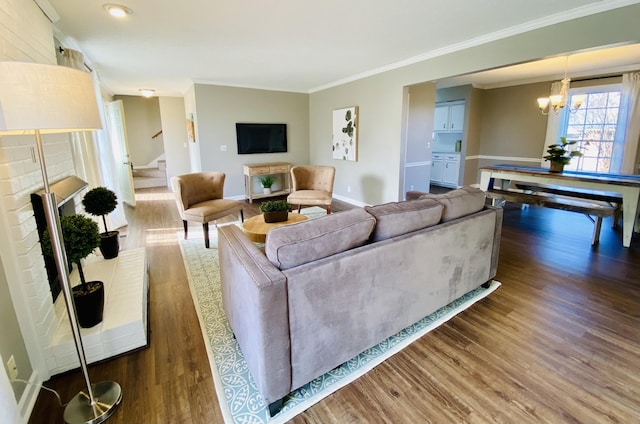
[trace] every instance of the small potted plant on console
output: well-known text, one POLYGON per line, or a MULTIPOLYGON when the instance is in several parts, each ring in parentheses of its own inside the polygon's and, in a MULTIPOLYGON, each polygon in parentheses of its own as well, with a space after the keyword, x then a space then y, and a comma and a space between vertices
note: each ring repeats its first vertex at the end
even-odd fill
POLYGON ((272 175, 264 175, 266 176, 259 177, 260 182, 263 188, 263 192, 266 194, 271 194, 271 188, 272 186, 275 182, 275 177, 272 175))
POLYGON ((87 192, 83 198, 82 203, 86 212, 94 216, 101 216, 103 221, 105 232, 100 233, 100 251, 105 259, 111 259, 117 257, 119 252, 119 232, 116 230, 112 231, 108 231, 106 220, 105 216, 116 208, 117 204, 117 197, 114 192, 104 187, 96 187, 87 192))
POLYGON ((565 136, 560 138, 560 143, 552 145, 547 149, 548 155, 544 156, 545 161, 550 161, 550 172, 555 172, 559 173, 563 172, 564 166, 570 163, 572 158, 582 156, 582 153, 578 150, 570 150, 569 146, 571 146, 577 143, 577 141, 567 141, 565 136))
POLYGON ((271 201, 265 201, 260 204, 260 209, 263 213, 265 223, 269 223, 282 222, 287 220, 289 211, 291 207, 289 203, 284 200, 275 200, 271 201))
MULTIPOLYGON (((72 288, 73 297, 79 325, 83 328, 93 327, 102 321, 104 306, 104 285, 102 281, 86 281, 82 267, 81 261, 97 248, 101 242, 97 223, 87 216, 75 214, 61 216, 60 221, 67 259, 68 263, 76 264, 81 283, 72 288)), ((53 256, 52 246, 48 228, 43 234, 42 241, 43 252, 49 256, 53 256)))

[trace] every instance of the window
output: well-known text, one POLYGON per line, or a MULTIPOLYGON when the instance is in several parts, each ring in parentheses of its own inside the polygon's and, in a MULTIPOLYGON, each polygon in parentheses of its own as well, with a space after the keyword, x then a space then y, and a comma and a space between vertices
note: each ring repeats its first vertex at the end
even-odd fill
POLYGON ((578 89, 570 89, 570 96, 581 94, 587 95, 584 103, 575 113, 571 113, 565 107, 560 121, 559 136, 564 136, 569 141, 577 141, 576 145, 584 155, 580 157, 574 157, 566 169, 610 173, 619 172, 619 161, 614 160, 617 152, 621 151, 624 135, 624 124, 619 125, 619 111, 621 96, 621 88, 619 84, 612 85, 594 86, 578 89))

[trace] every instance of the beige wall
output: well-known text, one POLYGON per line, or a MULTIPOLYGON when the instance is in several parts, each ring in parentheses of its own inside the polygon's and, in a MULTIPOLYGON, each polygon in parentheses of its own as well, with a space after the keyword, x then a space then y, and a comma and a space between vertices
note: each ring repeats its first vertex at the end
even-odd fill
POLYGON ((403 88, 418 83, 542 58, 550 56, 584 49, 640 40, 640 29, 635 20, 640 14, 640 4, 622 8, 562 23, 439 57, 385 73, 313 93, 310 97, 310 163, 333 163, 337 168, 335 190, 336 197, 348 198, 360 203, 377 203, 396 200, 399 183, 402 128, 403 88), (341 162, 332 160, 330 147, 331 127, 331 113, 334 108, 359 105, 360 121, 359 162, 341 162), (357 189, 347 193, 347 185, 357 189))
POLYGON ((126 131, 129 150, 134 167, 152 166, 157 164, 153 163, 159 156, 164 155, 164 132, 155 138, 151 137, 162 130, 162 125, 160 111, 159 101, 158 97, 146 98, 142 96, 126 96, 116 95, 113 100, 122 100, 126 123, 126 131))
POLYGON ((384 73, 310 95, 310 163, 315 164, 323 164, 336 166, 334 194, 361 203, 374 204, 397 200, 400 182, 401 142, 403 107, 403 85, 398 83, 396 73, 384 73), (332 110, 350 106, 359 106, 358 162, 336 160, 332 160, 332 110), (346 191, 350 185, 351 192, 346 191))
POLYGON ((225 188, 224 193, 225 197, 243 196, 244 190, 242 164, 285 161, 294 164, 309 164, 309 114, 307 94, 229 87, 201 84, 195 84, 195 105, 196 143, 199 150, 202 171, 221 171, 226 173, 225 188), (288 152, 282 153, 238 155, 237 150, 235 125, 237 122, 274 123, 287 123, 288 152), (227 151, 221 151, 221 146, 226 146, 227 151))
POLYGON ((435 83, 429 82, 410 86, 407 91, 409 99, 408 104, 408 113, 406 133, 402 149, 404 153, 401 157, 401 167, 404 166, 404 171, 401 175, 397 200, 402 200, 407 191, 414 190, 428 192, 430 184, 430 168, 428 164, 431 160, 431 143, 434 121, 434 109, 436 94, 435 83))
MULTIPOLYGON (((31 376, 32 369, 20 329, 14 308, 11 302, 11 296, 9 291, 8 284, 4 271, 4 267, 0 258, 0 323, 2 323, 2 333, 0 336, 0 357, 5 367, 8 359, 13 355, 20 373, 18 378, 27 379, 31 376)), ((25 387, 23 383, 12 384, 16 401, 20 400, 25 387)))
POLYGON ((481 147, 481 137, 482 115, 484 91, 476 88, 472 88, 470 94, 467 104, 467 109, 466 113, 468 114, 467 129, 464 135, 466 144, 462 149, 463 153, 461 156, 461 168, 463 185, 471 185, 477 182, 478 157, 481 147))
POLYGON ((483 94, 481 108, 480 155, 535 158, 540 158, 544 145, 547 123, 547 117, 541 114, 537 106, 536 99, 548 95, 550 82, 539 83, 487 90, 483 94))

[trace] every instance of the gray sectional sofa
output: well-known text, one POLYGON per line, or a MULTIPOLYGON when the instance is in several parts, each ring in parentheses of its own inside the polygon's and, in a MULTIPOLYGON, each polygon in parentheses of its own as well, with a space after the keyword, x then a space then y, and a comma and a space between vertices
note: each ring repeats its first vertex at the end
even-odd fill
POLYGON ((268 235, 263 251, 250 242, 237 226, 218 227, 218 244, 224 309, 253 378, 272 415, 279 411, 284 396, 481 285, 489 283, 496 273, 502 223, 502 209, 485 206, 485 192, 468 186, 442 195, 407 193, 413 200, 356 209, 274 229, 268 235))

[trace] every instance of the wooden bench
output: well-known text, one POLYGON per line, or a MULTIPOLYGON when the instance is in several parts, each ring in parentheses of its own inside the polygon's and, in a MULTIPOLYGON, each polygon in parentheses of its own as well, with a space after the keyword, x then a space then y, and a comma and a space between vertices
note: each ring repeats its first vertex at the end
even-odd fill
POLYGON ((581 213, 588 217, 595 224, 591 245, 598 244, 602 222, 602 218, 614 215, 618 209, 617 204, 613 204, 609 202, 583 198, 584 197, 567 196, 544 192, 534 193, 529 190, 517 189, 502 190, 492 188, 487 191, 487 197, 496 200, 504 202, 511 202, 545 207, 581 213), (596 217, 594 221, 592 215, 596 217))
POLYGON ((541 184, 530 182, 517 182, 516 187, 526 192, 539 193, 549 193, 564 196, 606 202, 615 207, 614 217, 612 223, 613 228, 616 228, 622 213, 622 197, 619 193, 606 191, 593 190, 581 188, 571 188, 554 185, 541 184))

